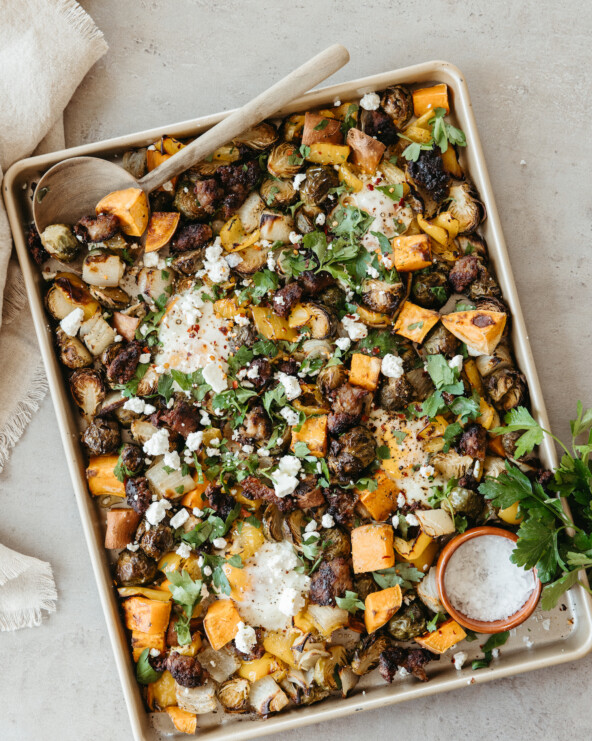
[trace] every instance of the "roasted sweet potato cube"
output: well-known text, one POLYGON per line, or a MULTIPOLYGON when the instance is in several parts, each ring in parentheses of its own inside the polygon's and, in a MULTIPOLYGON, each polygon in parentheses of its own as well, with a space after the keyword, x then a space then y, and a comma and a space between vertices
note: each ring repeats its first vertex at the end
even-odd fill
POLYGON ((384 144, 356 128, 350 128, 347 137, 347 144, 351 147, 352 153, 351 162, 368 174, 374 174, 381 160, 386 148, 384 144))
POLYGON ((374 491, 366 490, 362 491, 360 495, 360 501, 368 511, 373 519, 377 521, 385 521, 397 508, 397 502, 398 490, 395 482, 386 475, 383 471, 379 471, 376 477, 377 487, 374 491))
POLYGON ((416 117, 420 117, 429 110, 437 108, 445 108, 447 115, 450 111, 447 88, 446 84, 442 83, 434 86, 414 90, 412 94, 413 99, 414 113, 416 117))
POLYGON ((107 495, 111 495, 125 497, 125 485, 117 479, 114 473, 114 469, 117 464, 118 456, 114 455, 108 455, 106 456, 91 456, 86 471, 86 476, 90 493, 96 496, 107 495))
POLYGON ((184 710, 177 706, 169 706, 164 709, 171 719, 176 729, 181 732, 190 735, 195 734, 197 726, 197 715, 184 710))
POLYGON ((292 430, 291 450, 294 451, 297 442, 303 442, 307 444, 310 454, 316 457, 325 457, 327 450, 327 445, 328 441, 327 434, 327 425, 328 419, 327 415, 319 415, 307 418, 299 430, 300 431, 292 430))
POLYGON ((146 633, 136 630, 132 631, 131 643, 134 662, 138 661, 142 653, 146 648, 151 649, 156 649, 161 652, 166 651, 165 633, 155 634, 146 633))
POLYGON ((501 339, 505 326, 507 317, 505 313, 486 310, 473 310, 452 313, 442 317, 443 324, 453 335, 483 355, 491 355, 501 339))
POLYGON ((236 635, 241 618, 231 599, 218 599, 210 605, 203 622, 205 633, 213 649, 218 650, 231 641, 236 635))
POLYGON ((416 235, 395 237, 392 241, 394 253, 395 266, 398 272, 409 272, 422 269, 431 265, 433 261, 429 237, 425 234, 420 234, 416 235))
POLYGON ((126 627, 134 632, 134 630, 153 635, 163 633, 166 631, 168 625, 172 603, 168 601, 153 600, 138 596, 129 598, 123 601, 122 606, 124 613, 126 627))
POLYGON ((107 514, 107 521, 105 539, 105 549, 114 549, 125 548, 128 543, 130 543, 141 518, 141 515, 131 509, 111 509, 107 514))
POLYGON ((402 593, 400 585, 377 591, 370 594, 366 597, 364 617, 367 633, 372 633, 387 623, 391 618, 399 609, 402 603, 402 593))
POLYGON ((415 342, 422 343, 429 331, 433 328, 441 316, 436 312, 416 305, 409 301, 406 301, 401 310, 394 326, 395 332, 415 342))
POLYGON ((341 144, 343 140, 339 121, 333 118, 325 117, 316 113, 306 112, 302 137, 302 145, 308 146, 320 142, 324 142, 336 144, 341 144))
POLYGON ((176 212, 153 212, 150 217, 145 237, 145 251, 146 253, 158 250, 170 242, 175 232, 179 222, 180 217, 180 213, 176 212))
POLYGON ((395 561, 393 543, 394 532, 391 525, 376 525, 372 524, 356 527, 351 532, 352 556, 354 574, 389 568, 393 566, 395 561))
POLYGON ((96 213, 112 213, 118 218, 123 232, 131 236, 141 237, 148 224, 150 210, 147 195, 141 188, 129 188, 113 192, 104 197, 96 206, 96 213))
POLYGON ((436 654, 442 654, 450 648, 461 641, 466 637, 466 633, 463 629, 454 619, 450 618, 438 626, 436 630, 415 638, 415 641, 425 648, 436 654))
POLYGON ((382 363, 381 358, 375 357, 361 353, 353 353, 351 360, 351 366, 349 380, 351 384, 364 388, 370 391, 375 391, 377 387, 382 363))

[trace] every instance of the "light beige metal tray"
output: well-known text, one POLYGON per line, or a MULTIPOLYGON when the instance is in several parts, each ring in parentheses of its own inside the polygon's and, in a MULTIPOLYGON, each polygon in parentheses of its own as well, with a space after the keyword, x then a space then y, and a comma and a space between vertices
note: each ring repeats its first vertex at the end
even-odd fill
MULTIPOLYGON (((221 120, 227 112, 19 161, 11 167, 4 178, 3 190, 18 255, 23 271, 31 309, 56 411, 60 431, 120 678, 134 736, 138 740, 150 741, 176 735, 166 714, 146 713, 134 674, 134 670, 104 547, 101 514, 87 491, 84 458, 79 442, 78 423, 53 345, 52 332, 43 309, 44 282, 26 247, 26 226, 31 219, 30 184, 52 165, 71 156, 92 155, 113 159, 120 156, 126 149, 148 145, 164 134, 180 137, 194 136, 221 120)), ((480 683, 580 658, 592 649, 592 612, 590 599, 581 587, 573 588, 556 609, 549 613, 536 612, 525 624, 515 631, 489 668, 472 672, 469 661, 481 654, 478 641, 462 647, 470 655, 464 669, 457 671, 447 655, 429 667, 430 681, 422 684, 409 676, 386 686, 373 673, 364 678, 348 699, 330 698, 319 704, 278 714, 265 721, 229 718, 220 723, 220 717, 201 716, 197 733, 210 741, 220 739, 237 741, 282 731, 461 687, 471 683, 480 683)), ((518 363, 528 380, 534 417, 548 430, 548 420, 520 306, 464 76, 456 67, 444 62, 434 61, 325 88, 308 94, 281 113, 289 113, 348 100, 396 83, 417 84, 444 82, 449 86, 455 118, 466 134, 468 146, 462 153, 463 166, 473 179, 487 208, 488 217, 480 229, 486 239, 504 297, 511 309, 513 342, 518 363)), ((557 463, 555 451, 547 438, 540 449, 543 462, 549 468, 557 463)))

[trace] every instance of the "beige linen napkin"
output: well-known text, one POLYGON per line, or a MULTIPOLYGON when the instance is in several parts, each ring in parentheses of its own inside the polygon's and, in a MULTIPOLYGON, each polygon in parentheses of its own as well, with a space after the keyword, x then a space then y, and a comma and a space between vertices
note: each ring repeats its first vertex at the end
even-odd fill
MULTIPOLYGON (((62 114, 73 93, 91 67, 108 49, 103 36, 87 13, 73 0, 2 0, 0 24, 0 182, 4 170, 15 161, 29 155, 38 147, 38 151, 50 151, 64 147, 62 114)), ((4 206, 0 200, 0 365, 3 377, 11 380, 10 394, 0 394, 0 471, 43 397, 47 387, 20 271, 11 253, 12 243, 4 206)), ((40 624, 41 609, 55 609, 56 594, 50 565, 0 546, 0 631, 40 624)))

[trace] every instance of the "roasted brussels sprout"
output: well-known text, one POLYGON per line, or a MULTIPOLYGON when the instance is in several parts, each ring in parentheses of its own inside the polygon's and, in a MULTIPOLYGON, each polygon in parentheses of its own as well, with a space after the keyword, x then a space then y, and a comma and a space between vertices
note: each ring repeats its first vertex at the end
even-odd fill
POLYGON ((399 378, 386 378, 380 389, 378 401, 381 406, 388 411, 399 411, 405 409, 412 400, 415 390, 404 374, 399 378))
POLYGON ((411 292, 416 303, 426 308, 433 309, 438 309, 442 307, 448 299, 450 292, 447 277, 444 273, 438 270, 431 270, 426 272, 422 271, 416 272, 413 277, 411 292))
POLYGON ((272 125, 267 123, 260 123, 244 132, 232 140, 236 146, 243 145, 257 151, 262 151, 268 148, 274 144, 278 137, 277 129, 272 125))
POLYGON ((338 668, 347 665, 347 653, 344 645, 336 645, 329 648, 330 656, 321 658, 315 666, 313 676, 314 682, 320 687, 326 690, 334 690, 339 688, 336 675, 338 668))
POLYGON ((82 368, 74 372, 70 378, 70 387, 71 393, 83 416, 89 421, 93 418, 102 402, 104 401, 106 390, 105 384, 101 375, 98 371, 88 368, 82 368))
POLYGON ((143 451, 139 446, 129 443, 125 444, 120 452, 121 461, 128 475, 135 476, 140 474, 145 465, 145 456, 143 451))
MULTIPOLYGON (((407 171, 409 175, 417 185, 424 189, 429 196, 438 204, 448 195, 449 176, 446 172, 443 167, 442 159, 438 150, 434 148, 427 150, 422 150, 419 155, 417 161, 407 161, 407 171)), ((447 209, 451 204, 447 201, 446 205, 447 209)), ((451 207, 448 210, 452 211, 451 207)))
POLYGON ((394 639, 401 641, 411 641, 416 637, 426 632, 426 617, 423 609, 419 603, 414 601, 401 610, 388 622, 387 629, 394 639))
POLYGON ((399 306, 405 297, 405 285, 401 282, 392 284, 375 279, 363 280, 362 287, 362 302, 373 311, 388 314, 392 314, 399 306))
POLYGON ((251 347, 257 338, 257 333, 252 323, 244 326, 238 327, 236 331, 230 336, 229 345, 231 352, 236 353, 242 346, 251 347))
POLYGON ((460 486, 456 486, 451 490, 447 501, 443 502, 442 509, 451 509, 451 514, 458 513, 466 514, 470 518, 477 519, 484 509, 484 501, 480 494, 475 491, 460 486))
POLYGON ((263 532, 267 540, 272 541, 279 542, 283 540, 283 534, 282 530, 283 522, 283 518, 278 508, 273 504, 267 504, 263 513, 262 522, 263 532))
POLYGON ((480 235, 474 233, 467 235, 459 235, 456 240, 461 252, 466 255, 473 255, 479 258, 485 263, 488 259, 488 251, 486 242, 480 235))
POLYGON ((274 146, 269 155, 267 163, 267 168, 270 174, 279 178, 293 178, 300 170, 302 161, 298 153, 297 147, 293 144, 288 142, 283 142, 274 146))
POLYGON ((146 148, 140 148, 142 149, 128 151, 124 153, 122 160, 123 167, 135 178, 139 179, 145 175, 147 171, 147 159, 146 148))
POLYGON ((332 442, 328 461, 329 468, 339 481, 348 482, 359 475, 361 471, 375 459, 376 442, 374 436, 366 427, 358 426, 343 434, 339 439, 332 442))
POLYGON ((525 402, 527 394, 527 389, 526 380, 523 374, 514 369, 504 368, 493 372, 485 381, 486 387, 491 398, 498 407, 504 411, 508 411, 525 402))
POLYGON ((173 536, 171 528, 167 525, 161 523, 150 529, 141 537, 140 546, 145 553, 152 558, 159 559, 163 554, 171 549, 173 545, 173 536))
POLYGON ((380 653, 391 646, 391 642, 389 638, 383 635, 372 633, 364 638, 357 644, 351 664, 351 668, 356 675, 361 676, 366 674, 370 671, 378 666, 380 653))
POLYGON ((219 701, 226 711, 232 713, 243 713, 248 712, 249 708, 248 698, 249 699, 250 684, 248 680, 239 677, 235 677, 221 684, 218 690, 217 695, 219 701))
POLYGON ((330 560, 342 557, 347 558, 351 552, 351 544, 350 537, 338 527, 334 527, 323 531, 323 559, 330 560))
POLYGON ((495 371, 514 367, 510 349, 506 342, 502 341, 497 346, 491 355, 481 355, 475 358, 475 362, 478 370, 482 378, 486 378, 495 371))
POLYGON ((382 95, 381 100, 381 106, 391 118, 397 129, 402 130, 409 122, 413 114, 413 102, 411 92, 405 87, 400 85, 396 85, 386 89, 382 95))
POLYGON ((318 375, 317 380, 317 385, 319 389, 324 396, 329 396, 332 392, 342 385, 347 382, 348 375, 343 365, 325 366, 318 375))
POLYGON ((61 262, 68 263, 75 259, 80 249, 80 244, 69 227, 64 224, 54 224, 45 228, 40 237, 43 246, 50 255, 61 262))
POLYGON ((140 586, 150 583, 155 577, 157 573, 157 564, 155 560, 149 557, 141 550, 134 552, 127 550, 123 550, 120 554, 117 561, 115 572, 117 582, 122 586, 140 586))
POLYGON ((379 588, 370 573, 363 573, 354 576, 354 591, 358 594, 358 598, 364 602, 368 595, 379 590, 379 588))
POLYGON ((82 434, 81 439, 83 444, 91 455, 105 455, 114 453, 118 448, 121 442, 121 438, 119 428, 116 422, 107 420, 100 418, 96 418, 87 428, 82 434))
POLYGON ((315 165, 306 169, 306 179, 302 184, 300 188, 300 198, 306 205, 313 206, 318 206, 325 201, 331 189, 337 187, 339 183, 337 174, 333 168, 319 165, 315 165))
POLYGON ((290 327, 298 328, 306 326, 310 329, 312 339, 322 340, 330 337, 334 334, 336 326, 336 320, 332 313, 323 305, 310 302, 298 304, 291 312, 288 320, 290 327))
POLYGON ((266 178, 262 183, 260 187, 260 192, 261 196, 267 205, 274 208, 281 208, 290 205, 296 198, 297 193, 294 188, 291 180, 284 180, 277 178, 266 178))
POLYGON ((324 220, 325 216, 324 212, 317 206, 305 204, 296 210, 294 216, 294 220, 296 228, 301 234, 306 234, 318 229, 317 219, 321 216, 321 220, 324 220))
POLYGON ((332 285, 324 289, 319 296, 319 302, 331 309, 337 311, 343 308, 345 301, 345 293, 342 288, 337 285, 332 285))
POLYGON ((422 401, 433 392, 434 386, 428 373, 421 367, 408 371, 406 375, 408 381, 410 382, 414 389, 414 396, 416 401, 422 401))
POLYGON ((423 348, 428 355, 443 354, 450 358, 457 354, 458 349, 460 346, 460 341, 439 322, 435 327, 427 336, 423 344, 423 348))
POLYGON ((179 180, 173 202, 173 207, 181 213, 186 220, 193 221, 204 218, 208 215, 205 210, 201 205, 195 193, 195 183, 187 177, 184 177, 179 180))
POLYGON ((269 439, 272 433, 272 422, 262 406, 257 405, 252 408, 246 413, 242 427, 240 428, 242 433, 248 439, 260 442, 269 439))
POLYGON ((130 296, 120 288, 116 287, 105 287, 91 286, 90 289, 91 294, 103 307, 111 310, 120 311, 128 306, 130 302, 130 296))
POLYGON ((446 204, 446 210, 450 212, 452 216, 459 221, 459 234, 463 235, 474 231, 484 219, 486 214, 484 205, 479 201, 477 192, 469 182, 461 182, 452 184, 449 190, 448 195, 450 199, 446 204))
POLYGON ((454 478, 458 479, 465 475, 473 464, 473 459, 469 456, 463 456, 452 450, 445 453, 441 452, 436 453, 431 459, 431 463, 438 472, 442 474, 445 478, 450 479, 454 478))
POLYGON ((57 342, 60 353, 60 361, 67 367, 71 369, 83 368, 92 365, 93 358, 84 345, 76 337, 71 337, 58 327, 56 335, 57 342))
POLYGON ((192 276, 203 267, 204 257, 204 253, 203 249, 198 249, 184 252, 175 257, 171 262, 171 267, 175 270, 187 276, 192 276))
POLYGON ((309 339, 304 341, 301 348, 305 358, 311 360, 319 358, 327 362, 333 355, 333 343, 329 340, 309 339))

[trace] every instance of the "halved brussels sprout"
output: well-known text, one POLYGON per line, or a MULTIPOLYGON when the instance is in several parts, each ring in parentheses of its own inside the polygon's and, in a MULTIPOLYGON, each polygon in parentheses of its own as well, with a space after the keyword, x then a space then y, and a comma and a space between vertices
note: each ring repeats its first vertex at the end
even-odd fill
POLYGON ((266 149, 274 144, 278 137, 277 131, 273 125, 266 123, 260 123, 244 132, 232 140, 233 144, 238 145, 244 145, 254 150, 259 151, 266 149))
POLYGON ((300 198, 306 205, 313 206, 319 206, 327 197, 331 189, 337 187, 339 183, 338 177, 336 171, 331 167, 318 165, 307 168, 306 172, 306 179, 302 184, 300 188, 300 198))
POLYGON ((323 530, 323 540, 324 544, 323 553, 323 558, 328 561, 340 557, 348 558, 351 552, 351 541, 349 536, 337 527, 323 530))
POLYGON ((443 501, 442 508, 450 510, 451 515, 458 512, 465 514, 471 518, 475 519, 482 513, 484 506, 483 498, 477 492, 460 486, 455 486, 450 492, 447 501, 443 501))
POLYGON ((332 285, 323 290, 319 297, 319 302, 331 309, 337 311, 343 308, 344 306, 346 296, 344 291, 339 285, 332 285))
POLYGON ((421 605, 415 600, 401 610, 388 622, 387 629, 390 634, 398 641, 411 641, 416 637, 426 632, 426 618, 421 605))
POLYGON ((375 279, 368 279, 363 281, 362 286, 362 302, 371 309, 376 312, 387 314, 393 314, 399 306, 405 297, 406 291, 403 282, 399 282, 393 284, 375 279))
POLYGON ((263 532, 267 540, 274 542, 281 542, 284 538, 282 530, 283 522, 283 518, 278 508, 273 504, 268 504, 265 509, 263 514, 262 521, 263 532))
POLYGON ((447 276, 443 271, 435 270, 430 270, 427 272, 419 271, 413 275, 411 292, 415 303, 426 308, 433 309, 440 309, 446 302, 450 294, 450 288, 448 283, 447 276))
POLYGON ((204 257, 204 249, 198 249, 182 253, 175 257, 171 262, 170 267, 179 272, 188 276, 192 276, 203 267, 204 257))
POLYGON ((173 202, 173 208, 179 211, 187 220, 192 221, 204 218, 208 215, 201 205, 195 193, 195 184, 191 179, 184 177, 179 180, 173 202))
POLYGON ((340 386, 347 382, 348 376, 346 369, 343 365, 335 365, 331 366, 325 367, 319 372, 317 379, 317 385, 319 389, 324 396, 329 396, 329 394, 340 386))
POLYGON ((312 338, 321 340, 329 337, 334 334, 336 326, 336 321, 334 316, 324 306, 310 302, 306 303, 297 304, 291 312, 288 319, 288 323, 291 328, 301 328, 305 326, 310 328, 312 338))
POLYGON ((261 214, 265 207, 264 202, 257 191, 252 191, 236 213, 240 220, 246 234, 248 234, 256 230, 259 226, 261 214))
POLYGON ((320 215, 324 216, 322 209, 317 206, 305 204, 296 210, 294 217, 295 226, 301 234, 307 234, 318 229, 317 220, 320 215))
POLYGON ((328 690, 333 690, 338 689, 338 684, 336 676, 339 667, 347 665, 347 654, 344 645, 338 645, 329 647, 330 656, 321 658, 317 662, 314 668, 313 677, 316 684, 323 689, 328 690))
POLYGON ((457 354, 457 351, 460 346, 460 341, 440 323, 427 335, 422 347, 428 355, 443 354, 450 358, 457 354))
POLYGON ((128 151, 123 154, 122 162, 123 166, 134 178, 139 179, 145 175, 147 171, 147 152, 146 148, 141 148, 142 149, 128 151))
POLYGON ((84 417, 90 422, 95 415, 105 398, 106 389, 105 384, 101 375, 98 371, 88 368, 84 368, 75 371, 70 378, 69 384, 72 396, 84 417))
POLYGON ((527 395, 527 388, 525 376, 517 370, 509 368, 505 368, 494 371, 486 380, 485 384, 491 398, 499 408, 508 411, 523 403, 527 395))
POLYGON ((75 259, 80 249, 80 244, 74 235, 70 227, 64 224, 51 224, 41 233, 40 238, 44 248, 54 258, 61 262, 68 263, 75 259))
POLYGON ((217 695, 221 704, 227 712, 234 713, 243 713, 248 711, 248 705, 250 686, 249 681, 239 677, 235 677, 225 682, 219 687, 217 695))
POLYGON ((57 342, 60 353, 60 361, 67 367, 71 369, 83 368, 91 365, 93 361, 93 357, 79 340, 75 337, 70 337, 58 327, 56 334, 57 342))
POLYGON ((359 426, 353 428, 342 435, 337 442, 336 450, 332 450, 328 458, 328 465, 330 470, 340 481, 347 482, 356 477, 375 459, 376 441, 373 434, 365 427, 359 426))
POLYGON ((471 184, 467 182, 453 183, 449 189, 448 195, 449 199, 445 204, 446 210, 450 212, 452 216, 458 220, 459 224, 459 234, 465 234, 473 232, 485 218, 486 214, 484 205, 479 201, 477 192, 471 184))
POLYGON ((475 358, 475 362, 478 370, 482 378, 486 378, 495 371, 501 370, 513 367, 513 363, 511 351, 507 344, 502 341, 497 346, 491 355, 481 355, 475 358))
POLYGON ((267 163, 267 168, 271 175, 280 178, 293 178, 301 169, 302 159, 299 155, 297 147, 293 144, 288 142, 283 142, 274 146, 269 155, 267 163))
POLYGON ((243 260, 237 265, 236 270, 243 275, 251 275, 260 270, 266 265, 268 255, 271 250, 267 247, 265 248, 259 245, 253 245, 255 246, 245 248, 238 253, 243 260))
POLYGON ((479 258, 485 263, 488 259, 488 249, 485 240, 478 234, 473 233, 469 235, 460 235, 455 239, 463 255, 473 255, 479 258))
POLYGON ((81 441, 91 455, 108 455, 116 452, 121 444, 121 437, 119 428, 116 422, 103 419, 97 418, 88 426, 81 436, 81 441))
POLYGON ((378 666, 380 654, 391 646, 391 642, 388 637, 376 633, 372 633, 360 641, 355 648, 354 656, 351 662, 351 668, 354 673, 359 676, 363 676, 378 666))
POLYGON ((267 206, 275 208, 284 208, 291 204, 296 198, 296 192, 291 181, 277 178, 267 178, 262 183, 260 187, 260 193, 267 206))
POLYGON ((431 465, 441 474, 447 479, 460 478, 467 473, 474 460, 469 456, 463 456, 451 450, 446 453, 440 452, 436 453, 431 459, 431 465))
POLYGON ((388 411, 400 411, 406 408, 409 403, 413 400, 414 393, 414 389, 404 374, 399 378, 386 378, 380 389, 378 402, 381 406, 388 411))
POLYGON ((107 287, 103 288, 96 286, 90 286, 90 294, 104 307, 111 310, 121 310, 127 307, 130 302, 130 296, 120 288, 114 287, 107 287))
POLYGON ((401 130, 408 124, 413 114, 413 102, 411 92, 405 87, 401 85, 396 85, 386 89, 383 93, 381 99, 381 106, 390 117, 397 128, 401 130))
POLYGON ((304 341, 301 348, 305 358, 311 360, 319 358, 323 360, 329 360, 333 355, 333 346, 331 342, 327 340, 312 339, 304 341))
POLYGON ((89 285, 102 287, 106 288, 119 286, 118 285, 125 271, 125 266, 122 260, 117 256, 101 251, 93 251, 84 258, 82 270, 82 279, 89 285))

